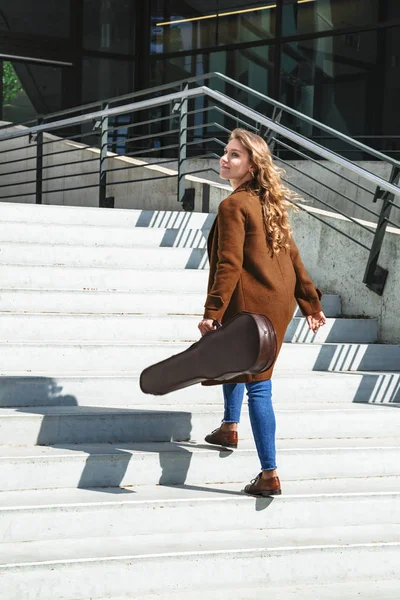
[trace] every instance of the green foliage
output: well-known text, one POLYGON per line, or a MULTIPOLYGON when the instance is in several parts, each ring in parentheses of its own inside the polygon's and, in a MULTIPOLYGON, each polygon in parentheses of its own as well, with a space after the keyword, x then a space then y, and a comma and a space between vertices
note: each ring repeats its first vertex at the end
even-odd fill
POLYGON ((13 68, 12 64, 8 61, 3 61, 3 105, 9 105, 12 100, 17 96, 19 92, 23 91, 20 81, 17 76, 13 68))

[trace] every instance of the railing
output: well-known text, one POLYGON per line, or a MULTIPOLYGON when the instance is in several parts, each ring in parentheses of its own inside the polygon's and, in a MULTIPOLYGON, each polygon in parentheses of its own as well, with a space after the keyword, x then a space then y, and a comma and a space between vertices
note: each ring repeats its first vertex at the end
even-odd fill
MULTIPOLYGON (((370 145, 370 147, 392 158, 397 159, 400 154, 400 135, 355 135, 351 137, 356 140, 360 140, 364 143, 370 145)), ((331 140, 335 139, 331 136, 315 135, 311 139, 319 144, 323 139, 327 140, 331 140)), ((358 153, 358 149, 342 149, 338 153, 346 153, 350 159, 352 158, 352 154, 358 153)))
MULTIPOLYGON (((193 207, 193 191, 186 189, 187 176, 214 171, 213 166, 189 171, 189 158, 215 158, 221 151, 232 128, 242 126, 266 137, 277 161, 289 174, 289 185, 315 205, 323 207, 354 223, 355 227, 351 235, 325 218, 321 211, 307 212, 369 252, 364 280, 368 287, 379 294, 383 293, 387 271, 377 265, 388 224, 400 229, 400 189, 398 185, 400 166, 398 161, 247 87, 221 74, 208 74, 105 101, 100 106, 96 103, 41 118, 38 124, 25 123, 23 127, 0 127, 0 200, 35 201, 40 204, 46 194, 63 194, 66 204, 74 191, 97 190, 98 206, 112 206, 112 199, 107 197, 109 178, 113 176, 113 186, 169 178, 177 178, 177 197, 186 210, 193 207), (137 156, 159 169, 176 160, 176 172, 161 172, 156 176, 149 170, 149 177, 131 177, 135 170, 143 168, 143 160, 132 164, 137 156), (348 158, 349 153, 359 159, 374 161, 374 172, 348 158), (354 216, 354 209, 370 215, 376 226, 354 216), (205 85, 197 85, 200 80, 213 81, 228 94, 205 85), (112 156, 133 159, 118 168, 112 156), (72 160, 77 152, 84 153, 84 158, 72 160), (238 101, 237 95, 244 97, 245 103, 238 101), (381 204, 380 210, 376 210, 377 202, 381 204), (129 176, 121 177, 126 170, 129 176), (342 150, 332 150, 339 145, 342 150)), ((209 187, 204 186, 203 207, 207 208, 209 187)))

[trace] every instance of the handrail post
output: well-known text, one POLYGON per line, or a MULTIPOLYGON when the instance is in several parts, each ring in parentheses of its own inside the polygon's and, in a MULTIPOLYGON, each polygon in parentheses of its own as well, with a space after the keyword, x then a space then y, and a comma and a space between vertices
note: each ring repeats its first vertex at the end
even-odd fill
POLYGON ((209 213, 210 211, 210 191, 211 187, 210 184, 204 183, 202 185, 202 212, 205 213, 209 213))
MULTIPOLYGON (((259 135, 263 136, 272 154, 274 152, 275 142, 275 138, 279 135, 269 128, 265 128, 265 132, 262 131, 262 127, 260 124, 260 131, 259 135)), ((274 106, 271 118, 272 122, 280 124, 282 116, 283 110, 275 107, 274 106)), ((277 154, 278 158, 280 155, 279 150, 278 148, 277 154)))
MULTIPOLYGON (((108 141, 108 125, 109 123, 108 116, 103 116, 101 119, 101 133, 100 152, 99 175, 99 207, 103 207, 106 205, 107 187, 107 163, 108 141)), ((109 107, 108 103, 102 103, 102 110, 107 110, 109 107)))
MULTIPOLYGON (((184 173, 187 154, 187 123, 188 101, 187 97, 183 98, 179 104, 179 137, 178 160, 178 173, 177 196, 177 201, 182 203, 185 195, 185 177, 184 173)), ((182 87, 182 91, 187 91, 189 87, 187 83, 182 87)))
MULTIPOLYGON (((392 208, 392 202, 395 196, 387 191, 380 195, 379 187, 375 195, 374 201, 381 196, 383 202, 370 253, 363 281, 367 287, 379 295, 383 295, 385 285, 388 273, 388 271, 377 264, 385 235, 392 208)), ((398 183, 400 175, 400 169, 393 165, 390 177, 390 183, 398 183)))
MULTIPOLYGON (((43 131, 38 131, 36 138, 36 201, 35 199, 36 204, 42 204, 43 180, 43 131)), ((40 125, 43 123, 43 118, 37 118, 37 124, 40 125)))

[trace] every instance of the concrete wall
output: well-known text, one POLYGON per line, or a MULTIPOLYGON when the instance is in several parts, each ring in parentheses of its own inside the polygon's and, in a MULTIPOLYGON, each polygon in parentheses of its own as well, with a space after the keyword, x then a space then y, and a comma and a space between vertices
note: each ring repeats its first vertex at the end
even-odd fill
MULTIPOLYGON (((400 232, 392 229, 387 234, 379 263, 390 271, 383 298, 372 292, 362 283, 368 252, 307 213, 299 212, 291 215, 296 240, 300 248, 306 265, 316 282, 326 293, 341 294, 343 302, 343 313, 348 316, 361 315, 379 318, 381 341, 400 344, 400 320, 398 316, 400 292, 400 232)), ((152 210, 180 210, 181 206, 176 199, 176 177, 149 182, 115 184, 118 182, 176 173, 176 161, 162 166, 151 165, 154 160, 146 161, 147 165, 141 160, 110 155, 108 162, 109 169, 129 164, 130 168, 125 171, 109 173, 107 195, 115 197, 115 208, 138 208, 152 210)), ((46 140, 55 142, 46 147, 55 150, 65 150, 75 147, 77 151, 71 154, 59 154, 45 158, 45 165, 55 165, 50 172, 52 176, 58 176, 58 180, 44 183, 43 190, 53 190, 52 194, 45 194, 43 198, 44 203, 84 206, 98 206, 98 193, 96 187, 66 192, 66 188, 83 185, 97 185, 98 174, 90 175, 90 171, 97 169, 98 161, 78 164, 81 159, 98 158, 98 150, 47 135, 46 140), (65 166, 60 165, 65 162, 70 162, 65 166)), ((1 150, 7 149, 7 160, 22 158, 21 162, 9 166, 0 161, 0 184, 18 182, 17 186, 0 188, 0 195, 3 201, 34 202, 35 184, 27 183, 35 177, 25 169, 34 168, 36 147, 25 137, 1 143, 1 150), (18 193, 25 194, 13 201, 9 195, 18 193), (4 172, 12 172, 11 176, 1 176, 4 172), (25 148, 15 151, 24 142, 25 148)), ((333 213, 316 208, 317 204, 310 201, 307 205, 307 209, 368 246, 372 243, 374 227, 369 213, 360 209, 353 210, 357 217, 367 221, 369 232, 333 213)), ((187 177, 187 186, 196 189, 196 211, 201 211, 202 183, 206 181, 212 183, 210 205, 210 211, 215 213, 221 200, 228 195, 230 187, 217 182, 218 177, 210 172, 198 177, 187 177)), ((342 191, 364 202, 364 194, 342 179, 339 172, 329 175, 329 184, 337 191, 342 191)), ((308 180, 301 174, 293 175, 293 169, 288 179, 303 186, 310 192, 317 188, 322 189, 322 184, 308 180)), ((186 163, 187 170, 219 166, 217 160, 192 159, 186 163)), ((389 173, 389 166, 372 164, 366 166, 387 177, 389 173)), ((339 207, 343 200, 335 192, 326 192, 326 198, 339 207)), ((318 165, 308 171, 318 179, 318 165)), ((304 163, 300 161, 297 165, 304 170, 304 163)))
MULTIPOLYGON (((312 196, 316 197, 349 216, 354 218, 376 223, 379 218, 372 213, 380 214, 382 201, 373 202, 373 198, 376 188, 373 184, 342 167, 322 161, 316 164, 310 161, 289 161, 287 164, 277 160, 277 164, 286 171, 285 181, 297 192, 302 196, 309 206, 315 207, 323 210, 332 210, 316 200, 312 196), (350 202, 347 198, 356 201, 359 206, 350 202), (304 192, 297 190, 295 186, 301 188, 304 192)), ((219 171, 219 159, 193 159, 186 161, 186 171, 206 170, 201 176, 213 182, 221 182, 220 178, 212 169, 219 171)), ((383 163, 362 161, 355 164, 389 181, 392 166, 388 163, 383 163)), ((400 210, 393 207, 391 216, 392 220, 400 225, 400 210)), ((171 169, 177 169, 177 161, 172 161, 165 166, 171 169)), ((400 207, 400 196, 395 201, 400 207)))
MULTIPOLYGON (((36 168, 36 144, 30 144, 28 135, 14 140, 1 141, 0 146, 0 186, 0 201, 4 201, 31 203, 35 203, 35 183, 28 183, 34 181, 36 177, 36 171, 28 171, 36 168), (11 196, 18 196, 14 198, 11 196)), ((9 129, 1 131, 8 131, 22 130, 25 128, 19 127, 12 127, 9 129)))
MULTIPOLYGON (((400 231, 391 228, 386 235, 379 261, 380 266, 388 269, 389 273, 384 292, 382 297, 369 290, 362 281, 369 253, 364 249, 305 212, 295 213, 291 211, 291 219, 295 240, 301 252, 302 258, 314 281, 326 293, 341 294, 343 312, 344 316, 355 316, 376 317, 379 322, 380 342, 400 344, 400 320, 399 315, 400 299, 400 231)), ((367 231, 360 231, 356 224, 341 220, 332 213, 317 210, 316 214, 332 225, 357 238, 368 246, 372 241, 367 231)))
MULTIPOLYGON (((383 201, 373 203, 374 185, 343 168, 323 161, 317 163, 301 161, 291 161, 286 164, 277 163, 286 169, 288 183, 301 188, 305 192, 299 192, 309 205, 322 209, 332 210, 314 199, 312 195, 351 217, 377 223, 377 217, 371 211, 379 214, 383 201), (346 196, 356 201, 359 206, 349 202, 346 196)), ((80 144, 63 140, 55 136, 45 134, 44 176, 57 178, 43 183, 43 203, 60 204, 79 206, 98 206, 98 149, 80 144), (72 189, 83 185, 88 187, 78 190, 72 189)), ((177 210, 182 208, 177 201, 177 161, 172 160, 160 166, 155 165, 160 159, 146 159, 123 157, 109 153, 107 196, 115 197, 115 208, 137 208, 177 210), (143 180, 163 175, 173 176, 153 181, 143 180), (135 183, 126 183, 131 179, 141 180, 135 183), (127 170, 110 171, 129 166, 127 170)), ((35 171, 26 171, 35 167, 36 144, 25 137, 0 142, 0 150, 8 152, 1 155, 7 160, 24 159, 20 162, 8 165, 1 161, 0 168, 0 195, 2 201, 35 202, 35 183, 30 183, 35 177, 35 171), (11 199, 15 194, 24 194, 21 198, 11 199), (4 172, 11 172, 7 177, 4 172), (14 149, 21 146, 20 150, 14 149)), ((211 210, 215 210, 222 196, 230 189, 212 169, 219 171, 218 159, 191 159, 185 162, 186 172, 202 170, 199 176, 187 176, 187 187, 195 188, 196 195, 195 209, 200 211, 202 207, 202 182, 212 183, 211 194, 211 210)), ((362 162, 360 166, 388 180, 390 175, 391 167, 388 163, 362 162)), ((393 208, 391 219, 400 224, 400 209, 393 208)), ((400 196, 395 200, 400 207, 400 196)))
MULTIPOLYGON (((53 178, 48 181, 43 181, 43 204, 95 207, 99 205, 98 192, 99 170, 99 150, 79 143, 63 140, 50 134, 44 134, 43 178, 53 178)), ((158 159, 151 160, 119 156, 108 152, 107 167, 109 171, 107 177, 107 196, 115 198, 115 208, 137 208, 175 210, 182 210, 182 206, 177 200, 177 162, 160 166, 154 164, 158 159), (134 179, 140 181, 132 183, 127 182, 134 179), (151 181, 155 176, 161 179, 151 181)), ((0 141, 0 149, 3 159, 0 163, 0 189, 1 201, 35 203, 36 151, 36 143, 26 135, 15 139, 0 141), (7 161, 15 160, 19 161, 8 165, 7 161)), ((218 205, 221 198, 229 193, 230 187, 221 181, 213 183, 207 176, 188 176, 186 187, 195 188, 195 211, 201 211, 202 205, 203 183, 212 183, 210 203, 218 205)), ((23 127, 10 127, 7 131, 23 130, 23 127)))
MULTIPOLYGON (((380 213, 382 201, 373 202, 373 198, 376 188, 373 184, 342 167, 322 161, 317 164, 302 160, 283 163, 277 160, 277 164, 286 171, 285 181, 289 184, 293 184, 293 189, 299 193, 307 202, 310 206, 314 206, 321 209, 332 210, 313 198, 310 194, 314 195, 320 199, 351 217, 368 221, 377 222, 377 217, 370 212, 380 213), (346 196, 355 201, 361 206, 349 202, 346 196), (304 192, 297 190, 294 186, 301 188, 304 192), (330 172, 324 167, 329 167, 330 172)), ((391 165, 387 163, 380 163, 363 161, 355 164, 389 181, 391 170, 391 165)), ((218 170, 218 159, 191 159, 188 163, 188 169, 193 170, 211 168, 218 170)), ((391 218, 400 225, 400 210, 393 208, 391 218)), ((219 181, 218 176, 211 171, 202 175, 214 181, 219 181)), ((400 195, 395 201, 400 207, 400 195)), ((174 168, 172 162, 170 168, 174 168)))
MULTIPOLYGON (((400 300, 400 230, 390 227, 387 231, 378 264, 389 271, 384 293, 382 297, 368 289, 363 282, 364 274, 369 254, 367 250, 340 234, 329 226, 330 225, 351 236, 366 246, 370 246, 373 238, 372 234, 353 223, 331 212, 312 207, 308 205, 302 205, 308 212, 290 210, 290 220, 293 228, 294 238, 300 250, 305 265, 316 285, 322 289, 324 293, 340 294, 342 299, 342 311, 344 316, 352 317, 359 316, 379 319, 379 342, 400 344, 400 320, 399 316, 400 300), (315 216, 324 220, 326 223, 316 220, 315 216)), ((375 232, 375 224, 369 223, 370 232, 375 232)), ((216 203, 212 208, 215 213, 217 209, 216 203)))
MULTIPOLYGON (((377 187, 365 179, 342 167, 321 161, 317 164, 303 161, 290 161, 290 164, 280 165, 285 168, 287 175, 286 179, 288 183, 301 188, 306 192, 298 192, 310 205, 321 209, 332 210, 315 200, 310 194, 315 196, 329 205, 351 217, 368 221, 377 222, 382 206, 382 200, 372 202, 377 187), (358 205, 351 203, 348 198, 355 201, 358 205), (329 167, 333 172, 328 171, 325 166, 329 167)), ((388 181, 391 173, 391 165, 387 163, 369 162, 365 161, 356 163, 360 167, 388 181)), ((400 225, 400 210, 393 208, 391 218, 400 225)), ((400 195, 395 200, 400 207, 400 195)))

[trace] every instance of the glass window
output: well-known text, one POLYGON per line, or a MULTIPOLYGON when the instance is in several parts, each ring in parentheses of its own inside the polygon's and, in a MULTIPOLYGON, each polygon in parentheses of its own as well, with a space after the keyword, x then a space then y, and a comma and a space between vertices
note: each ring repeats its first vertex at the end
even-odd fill
MULTIPOLYGON (((397 107, 400 100, 400 63, 397 59, 400 52, 400 28, 385 29, 289 43, 283 45, 281 65, 281 101, 298 110, 350 136, 365 136, 400 135, 400 119, 397 107)), ((295 128, 305 135, 322 134, 305 125, 300 126, 294 117, 288 119, 288 125, 295 128)), ((375 143, 372 139, 364 138, 369 145, 375 143)))
POLYGON ((266 40, 275 36, 276 6, 276 2, 267 2, 263 1, 262 5, 257 5, 261 3, 250 3, 246 4, 241 2, 241 6, 233 5, 219 10, 217 19, 218 35, 218 44, 225 45, 235 43, 243 43, 261 40, 266 40))
POLYGON ((387 17, 390 18, 396 18, 400 17, 400 4, 398 0, 387 0, 387 17))
POLYGON ((245 3, 241 0, 206 0, 201 2, 197 0, 188 0, 184 1, 172 0, 167 4, 159 0, 152 0, 152 20, 151 49, 152 53, 163 53, 185 51, 223 45, 269 39, 275 35, 275 23, 276 3, 271 0, 245 3))
POLYGON ((84 48, 90 50, 97 50, 120 53, 134 53, 134 14, 133 3, 129 0, 84 0, 83 5, 83 38, 84 48))
POLYGON ((22 122, 34 118, 39 114, 48 114, 61 109, 62 93, 62 68, 23 63, 2 61, 2 117, 5 121, 16 122, 22 122))
POLYGON ((183 1, 173 0, 167 3, 152 0, 152 12, 151 53, 162 53, 192 50, 216 45, 216 2, 183 1))
MULTIPOLYGON (((209 56, 208 70, 212 72, 216 71, 220 72, 245 85, 252 89, 267 95, 273 95, 274 53, 274 45, 252 48, 232 50, 212 53, 209 56)), ((248 96, 247 92, 241 91, 227 84, 213 80, 212 87, 235 98, 237 100, 256 110, 261 109, 261 101, 253 96, 248 96)))
MULTIPOLYGON (((198 75, 212 71, 218 71, 246 85, 267 95, 271 95, 273 91, 274 71, 274 46, 264 46, 262 47, 205 53, 197 56, 184 56, 153 61, 151 72, 151 85, 158 85, 191 76, 198 75)), ((204 126, 207 122, 217 123, 222 127, 230 130, 240 124, 237 120, 241 115, 239 114, 229 117, 216 110, 203 112, 204 108, 215 106, 215 101, 204 98, 197 98, 191 102, 191 110, 198 109, 197 113, 190 116, 189 127, 194 127, 189 131, 190 153, 194 155, 210 151, 220 154, 222 146, 209 140, 214 137, 226 141, 227 133, 219 127, 204 126)), ((230 85, 217 80, 211 80, 208 84, 212 88, 227 94, 250 107, 268 114, 265 103, 230 85)), ((161 107, 155 109, 152 116, 161 118, 167 114, 161 107)), ((160 130, 173 129, 173 124, 169 121, 159 123, 160 130)), ((165 144, 165 137, 159 139, 165 144)), ((229 108, 225 108, 229 113, 233 112, 229 108)))
MULTIPOLYGON (((268 45, 259 47, 206 53, 195 56, 181 56, 168 59, 161 59, 152 61, 150 86, 156 86, 193 76, 214 71, 220 72, 248 86, 265 94, 272 94, 272 89, 274 66, 274 45, 268 45)), ((211 87, 220 91, 226 92, 226 85, 211 79, 211 87)), ((230 88, 229 95, 236 95, 238 100, 241 93, 230 88)))
MULTIPOLYGON (((384 87, 381 94, 382 102, 382 107, 380 112, 380 116, 382 120, 380 132, 383 135, 400 136, 400 113, 399 109, 400 101, 400 27, 396 27, 381 31, 377 34, 382 38, 382 50, 385 54, 383 61, 378 69, 378 76, 377 87, 384 87)), ((382 151, 392 150, 396 151, 395 158, 399 159, 400 155, 400 138, 398 137, 388 142, 388 147, 382 147, 382 151)))
POLYGON ((110 59, 90 57, 84 57, 82 79, 83 79, 82 102, 87 103, 98 100, 102 100, 126 94, 133 91, 134 83, 134 62, 127 60, 110 59))
POLYGON ((41 0, 37 3, 30 0, 0 0, 0 31, 12 32, 55 37, 69 37, 70 33, 70 0, 41 0))
POLYGON ((348 27, 369 24, 373 25, 379 22, 380 16, 379 10, 381 2, 380 0, 283 0, 283 11, 282 36, 288 36, 323 31, 328 31, 348 27))

